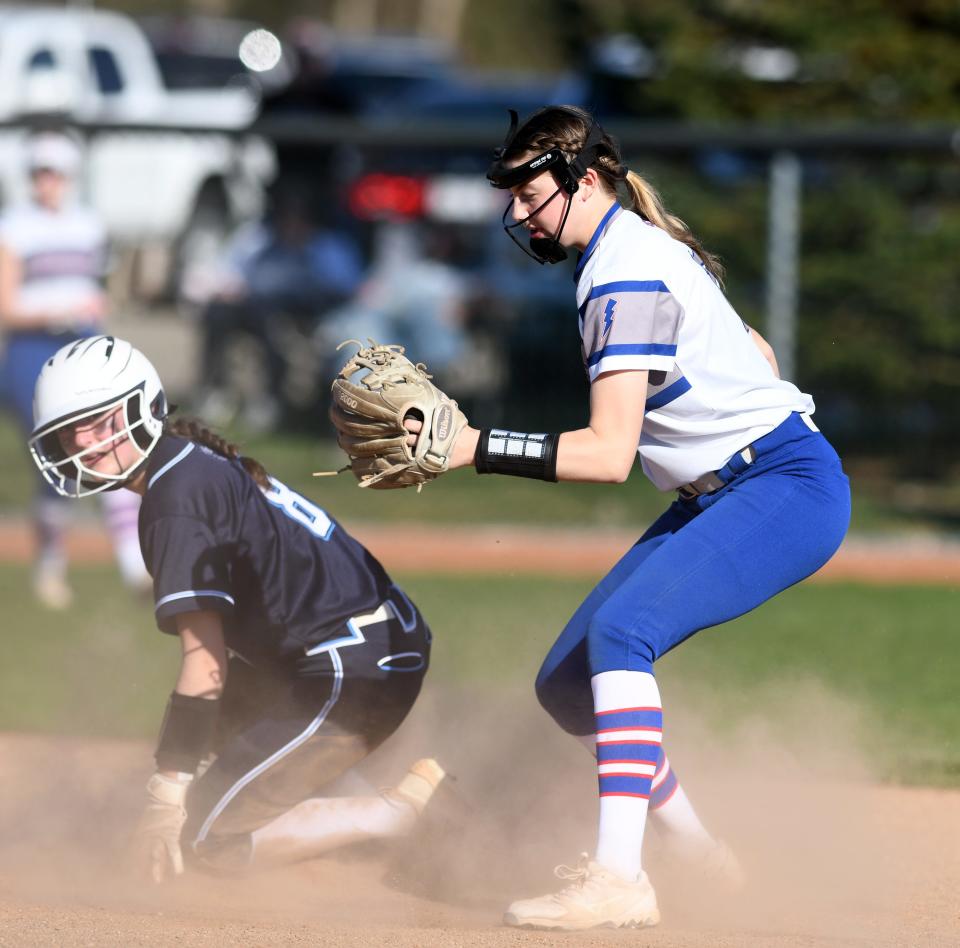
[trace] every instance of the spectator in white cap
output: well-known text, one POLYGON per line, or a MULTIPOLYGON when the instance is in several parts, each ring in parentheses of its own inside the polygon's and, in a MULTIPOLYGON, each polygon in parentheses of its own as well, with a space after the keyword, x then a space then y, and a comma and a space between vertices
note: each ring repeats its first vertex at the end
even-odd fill
MULTIPOLYGON (((6 208, 0 216, 0 322, 5 344, 0 363, 0 400, 10 408, 25 432, 32 428, 32 393, 42 365, 68 341, 100 333, 108 307, 103 285, 106 255, 106 231, 94 212, 77 201, 73 186, 81 166, 81 150, 72 137, 58 132, 41 132, 26 140, 25 167, 30 179, 29 200, 6 208)), ((63 502, 40 481, 32 513, 38 545, 33 584, 38 599, 47 607, 60 609, 68 607, 73 596, 67 581, 63 535, 66 513, 63 502)), ((137 533, 137 499, 131 504, 126 492, 105 494, 104 506, 121 571, 130 586, 143 587, 148 579, 139 549, 137 533)))
POLYGON ((73 178, 79 169, 81 156, 77 144, 69 136, 59 133, 48 132, 35 135, 28 143, 28 166, 31 174, 36 175, 45 171, 51 172, 64 178, 73 178))

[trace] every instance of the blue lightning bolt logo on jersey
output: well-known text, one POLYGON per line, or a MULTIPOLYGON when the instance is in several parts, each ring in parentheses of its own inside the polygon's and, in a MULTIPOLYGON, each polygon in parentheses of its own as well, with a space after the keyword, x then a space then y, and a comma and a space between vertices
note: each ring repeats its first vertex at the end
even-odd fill
POLYGON ((601 338, 604 338, 609 332, 613 322, 614 315, 614 311, 617 305, 617 299, 609 299, 604 310, 604 318, 603 329, 601 338))

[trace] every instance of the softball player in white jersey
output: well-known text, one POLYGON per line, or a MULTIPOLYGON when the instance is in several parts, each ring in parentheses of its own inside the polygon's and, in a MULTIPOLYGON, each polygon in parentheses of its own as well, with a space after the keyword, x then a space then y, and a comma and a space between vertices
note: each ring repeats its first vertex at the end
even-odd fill
MULTIPOLYGON (((0 361, 0 404, 8 404, 25 434, 32 429, 34 384, 43 366, 66 342, 95 335, 105 316, 108 304, 103 285, 106 267, 107 243, 105 229, 93 211, 75 200, 71 192, 80 169, 81 153, 71 137, 46 131, 29 139, 25 156, 30 179, 30 200, 4 208, 0 218, 0 326, 4 343, 0 361)), ((37 547, 33 584, 38 600, 51 609, 65 609, 73 599, 67 579, 67 563, 64 540, 65 510, 54 492, 40 480, 32 511, 37 547)), ((138 498, 134 494, 114 493, 103 496, 104 513, 122 576, 131 590, 144 591, 149 582, 137 535, 138 498)))
POLYGON ((654 891, 641 865, 641 848, 648 809, 660 804, 665 821, 709 856, 712 843, 670 773, 662 749, 662 708, 652 665, 659 657, 695 633, 743 614, 820 568, 838 548, 849 522, 849 488, 838 457, 810 419, 814 402, 791 383, 778 378, 770 348, 742 322, 721 292, 719 264, 663 205, 647 181, 624 167, 616 143, 582 109, 548 106, 511 129, 487 175, 493 184, 513 193, 503 219, 508 234, 540 262, 559 262, 570 247, 580 252, 575 273, 583 361, 591 383, 589 426, 560 434, 530 434, 503 429, 465 429, 455 447, 451 467, 474 464, 479 473, 502 473, 550 480, 623 482, 638 451, 644 472, 659 489, 678 492, 677 498, 585 600, 553 646, 536 680, 539 700, 562 728, 587 740, 596 752, 600 801, 599 830, 595 854, 560 875, 570 883, 558 893, 512 903, 504 920, 513 925, 563 929, 653 925, 660 919, 654 891), (529 232, 529 249, 513 236, 518 227, 529 232))

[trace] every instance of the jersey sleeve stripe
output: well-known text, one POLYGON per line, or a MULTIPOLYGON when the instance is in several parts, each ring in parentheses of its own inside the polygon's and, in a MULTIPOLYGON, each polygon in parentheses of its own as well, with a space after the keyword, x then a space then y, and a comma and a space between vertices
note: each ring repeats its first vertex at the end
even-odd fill
POLYGON ((682 376, 659 392, 647 399, 645 403, 645 412, 653 411, 663 407, 681 396, 692 388, 691 383, 683 376, 682 376))
POLYGON ((153 475, 149 480, 147 485, 147 489, 151 488, 156 482, 161 477, 188 455, 195 447, 194 443, 190 442, 173 458, 165 464, 157 471, 153 475))
POLYGON ((616 281, 595 286, 591 289, 590 299, 596 298, 613 293, 626 292, 651 293, 670 293, 664 281, 656 280, 647 280, 645 281, 616 281))
POLYGON ((579 313, 582 321, 589 304, 592 300, 615 293, 629 292, 640 293, 670 293, 669 289, 663 281, 657 280, 647 281, 616 281, 595 286, 591 290, 588 296, 578 308, 579 313))
POLYGON ((187 598, 197 598, 210 597, 223 599, 235 606, 235 601, 233 597, 224 592, 216 590, 189 590, 167 595, 158 600, 155 607, 157 609, 167 603, 187 598))
POLYGON ((677 353, 677 345, 671 344, 644 343, 646 344, 610 344, 589 357, 588 366, 592 367, 605 358, 614 356, 641 355, 669 357, 675 357, 677 353))

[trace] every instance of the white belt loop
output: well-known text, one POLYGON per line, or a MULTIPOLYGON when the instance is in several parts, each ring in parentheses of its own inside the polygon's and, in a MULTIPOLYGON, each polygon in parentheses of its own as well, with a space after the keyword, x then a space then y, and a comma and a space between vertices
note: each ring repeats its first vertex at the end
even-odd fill
MULTIPOLYGON (((709 472, 678 488, 678 492, 682 499, 688 500, 701 495, 713 493, 724 487, 726 483, 718 476, 718 472, 709 472)), ((749 445, 737 453, 748 466, 756 460, 756 451, 753 445, 749 445)))
POLYGON ((725 486, 715 472, 710 472, 678 488, 678 493, 685 499, 691 499, 702 494, 712 493, 720 489, 725 486))
MULTIPOLYGON (((686 500, 705 494, 713 493, 726 485, 717 475, 717 472, 708 472, 700 477, 678 488, 679 495, 686 500)), ((756 460, 757 454, 756 450, 752 444, 737 453, 748 466, 756 460)), ((818 428, 808 413, 804 412, 798 412, 803 422, 811 432, 820 432, 818 428)))

